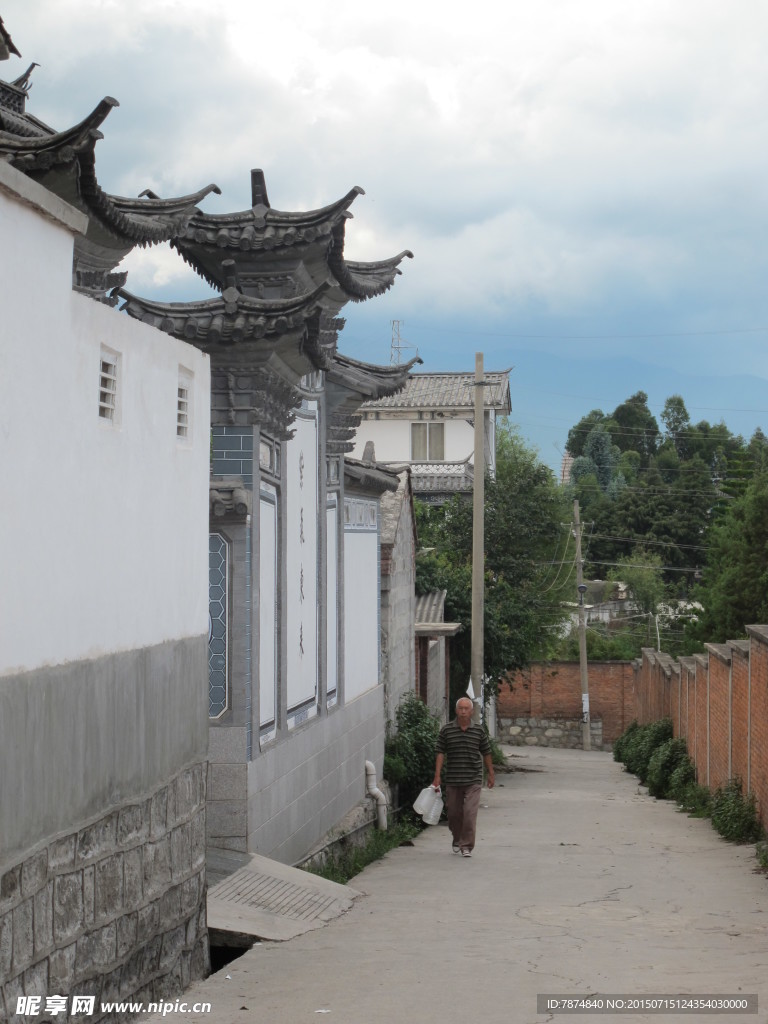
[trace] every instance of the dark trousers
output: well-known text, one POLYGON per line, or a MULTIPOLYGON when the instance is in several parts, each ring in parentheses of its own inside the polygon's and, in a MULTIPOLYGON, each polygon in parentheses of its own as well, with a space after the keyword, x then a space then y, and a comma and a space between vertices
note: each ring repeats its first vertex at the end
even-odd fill
POLYGON ((448 822, 453 838, 454 844, 471 851, 475 846, 476 823, 481 793, 481 783, 466 786, 446 785, 446 807, 448 822))

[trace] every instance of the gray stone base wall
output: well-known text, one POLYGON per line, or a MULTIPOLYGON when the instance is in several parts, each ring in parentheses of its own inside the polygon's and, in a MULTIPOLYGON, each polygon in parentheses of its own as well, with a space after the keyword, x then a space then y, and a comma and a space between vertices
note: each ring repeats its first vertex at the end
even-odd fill
POLYGON ((171 997, 210 972, 206 919, 205 846, 206 765, 198 762, 175 775, 170 782, 139 800, 131 800, 35 849, 0 874, 0 1020, 30 1019, 15 1016, 19 995, 45 997, 58 995, 67 997, 67 1010, 51 1019, 69 1021, 73 995, 95 996, 95 1008, 87 1021, 116 1020, 115 1014, 102 1014, 100 1003, 132 999, 145 1002, 171 997))
MULTIPOLYGON (((497 737, 500 742, 515 746, 542 746, 578 749, 582 748, 582 720, 525 717, 512 719, 499 717, 497 725, 497 737)), ((602 719, 592 718, 590 722, 590 736, 592 749, 603 750, 602 719)))
POLYGON ((373 762, 381 781, 385 733, 382 686, 378 686, 357 698, 280 736, 262 750, 255 750, 251 761, 246 763, 245 735, 243 728, 212 728, 209 759, 208 843, 211 848, 257 853, 291 865, 299 861, 356 806, 366 800, 365 760, 373 762))

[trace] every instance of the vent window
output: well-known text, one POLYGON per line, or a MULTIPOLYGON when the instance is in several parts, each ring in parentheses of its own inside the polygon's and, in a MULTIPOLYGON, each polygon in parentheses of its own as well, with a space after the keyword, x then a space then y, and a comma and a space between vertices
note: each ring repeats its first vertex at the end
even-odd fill
POLYGON ((188 440, 191 435, 192 391, 192 376, 190 372, 180 367, 179 372, 177 391, 176 435, 179 440, 188 440))
POLYGON ((100 355, 99 392, 98 413, 101 420, 111 423, 118 423, 119 358, 118 354, 102 347, 100 355))

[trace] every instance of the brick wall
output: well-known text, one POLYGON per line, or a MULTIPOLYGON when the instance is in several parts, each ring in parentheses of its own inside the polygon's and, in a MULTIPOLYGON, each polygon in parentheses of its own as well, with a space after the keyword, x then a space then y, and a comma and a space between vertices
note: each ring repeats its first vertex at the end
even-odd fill
POLYGON ((753 792, 762 822, 768 828, 768 625, 747 626, 748 640, 730 641, 726 644, 706 644, 706 653, 674 662, 666 655, 645 649, 636 669, 632 712, 626 716, 627 724, 635 717, 642 725, 669 714, 672 718, 675 736, 685 738, 690 758, 695 762, 698 782, 714 789, 735 777, 741 778, 744 793, 753 792))
MULTIPOLYGON (((520 718, 548 719, 580 722, 582 705, 580 667, 577 662, 544 662, 534 664, 500 685, 497 706, 497 718, 500 724, 520 718)), ((588 674, 591 718, 602 720, 602 738, 604 744, 610 744, 621 735, 635 717, 634 680, 635 672, 631 662, 589 663, 588 674)))

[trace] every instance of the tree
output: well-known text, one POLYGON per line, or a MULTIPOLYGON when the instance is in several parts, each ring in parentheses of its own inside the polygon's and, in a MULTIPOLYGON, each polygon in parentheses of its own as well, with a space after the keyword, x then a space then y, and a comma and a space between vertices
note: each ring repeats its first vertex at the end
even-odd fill
POLYGON ((653 553, 642 547, 636 547, 630 556, 620 559, 618 565, 612 569, 608 576, 609 580, 625 583, 630 594, 635 608, 640 614, 655 615, 665 596, 665 588, 662 571, 662 560, 658 554, 653 553))
POLYGON ((638 391, 615 409, 611 417, 617 427, 612 431, 615 443, 621 451, 632 450, 639 453, 645 466, 656 450, 659 436, 658 423, 647 406, 648 396, 644 391, 638 391))
POLYGON ((602 410, 596 409, 590 412, 569 430, 568 437, 566 443, 566 450, 575 458, 581 456, 584 452, 584 448, 587 439, 593 427, 598 424, 606 422, 606 417, 602 410))
MULTIPOLYGON (((485 672, 491 680, 497 680, 505 671, 514 670, 547 653, 564 614, 560 599, 563 587, 575 588, 571 574, 575 543, 564 523, 571 521, 567 495, 557 486, 550 470, 528 449, 513 428, 505 424, 497 432, 496 477, 485 482, 485 672)), ((417 592, 446 589, 446 615, 465 626, 452 643, 451 664, 453 693, 457 695, 465 691, 471 665, 472 503, 459 497, 441 506, 417 505, 417 526, 421 547, 432 549, 417 560, 417 592)))
POLYGON ((768 621, 768 474, 763 473, 753 479, 742 496, 734 501, 710 531, 708 556, 702 582, 694 594, 705 609, 688 631, 696 640, 722 642, 744 635, 746 625, 768 621))
POLYGON ((680 457, 685 458, 689 454, 687 433, 690 427, 690 417, 683 399, 680 395, 673 395, 667 398, 661 416, 661 420, 665 427, 666 437, 672 444, 680 457))

